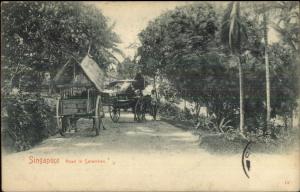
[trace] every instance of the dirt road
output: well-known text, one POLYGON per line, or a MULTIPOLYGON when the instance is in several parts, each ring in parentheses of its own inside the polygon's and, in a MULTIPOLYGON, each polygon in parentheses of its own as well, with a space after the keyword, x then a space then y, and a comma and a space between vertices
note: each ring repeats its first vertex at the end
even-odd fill
POLYGON ((107 130, 102 131, 100 136, 96 137, 91 130, 92 121, 83 119, 78 122, 79 132, 67 133, 66 138, 59 135, 51 137, 32 149, 24 152, 3 155, 3 190, 21 191, 66 190, 72 191, 99 190, 105 191, 110 190, 181 190, 230 190, 234 189, 239 190, 294 190, 299 188, 298 156, 299 152, 281 155, 251 154, 252 165, 249 180, 244 174, 241 163, 241 154, 231 155, 220 155, 210 154, 199 147, 198 137, 162 121, 149 121, 142 123, 135 123, 131 114, 123 112, 119 123, 112 123, 108 118, 104 119, 107 130))

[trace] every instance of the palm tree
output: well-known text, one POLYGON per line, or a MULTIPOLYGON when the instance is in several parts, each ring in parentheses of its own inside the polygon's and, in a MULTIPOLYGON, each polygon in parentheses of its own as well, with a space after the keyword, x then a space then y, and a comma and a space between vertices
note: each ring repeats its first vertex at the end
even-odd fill
POLYGON ((244 107, 243 101, 244 103, 243 86, 243 72, 241 62, 241 46, 243 38, 247 36, 244 25, 242 23, 240 13, 240 2, 231 2, 228 6, 225 12, 222 23, 221 35, 221 39, 224 45, 229 46, 230 49, 232 54, 236 57, 238 65, 239 71, 239 93, 240 99, 239 97, 240 103, 239 101, 240 107, 240 133, 243 137, 244 135, 244 107))
POLYGON ((264 2, 260 3, 262 4, 254 2, 256 3, 251 3, 250 7, 252 7, 253 11, 258 15, 262 15, 263 19, 262 24, 264 44, 265 64, 265 68, 266 88, 266 126, 264 130, 264 134, 265 134, 269 133, 270 129, 271 110, 271 106, 270 99, 271 101, 270 92, 270 77, 269 62, 269 58, 268 31, 268 24, 269 26, 268 16, 269 12, 275 8, 274 3, 268 3, 268 4, 264 2))
MULTIPOLYGON (((254 6, 254 11, 263 16, 263 32, 265 48, 265 59, 266 81, 266 129, 264 130, 265 134, 269 132, 270 131, 271 107, 270 98, 271 100, 270 93, 270 78, 269 59, 269 55, 268 48, 269 50, 268 39, 268 25, 273 23, 273 27, 277 32, 281 33, 282 31, 279 25, 281 21, 286 21, 286 19, 290 22, 289 18, 287 19, 288 15, 291 15, 291 12, 296 3, 297 2, 288 3, 290 2, 281 2, 271 3, 265 4, 267 3, 263 2, 261 8, 254 6), (279 22, 276 26, 273 21, 269 21, 268 13, 269 15, 270 11, 275 14, 277 9, 282 10, 286 10, 282 12, 278 15, 285 17, 283 18, 279 18, 279 22)), ((283 36, 287 36, 286 38, 290 44, 292 48, 295 48, 293 41, 293 38, 288 36, 288 33, 283 33, 283 36)))
POLYGON ((266 108, 267 106, 266 115, 266 124, 267 124, 266 128, 265 133, 269 131, 270 131, 270 117, 271 113, 270 94, 270 80, 269 63, 268 44, 268 17, 267 13, 268 14, 265 3, 263 5, 263 29, 264 33, 265 51, 265 59, 266 77, 266 108))

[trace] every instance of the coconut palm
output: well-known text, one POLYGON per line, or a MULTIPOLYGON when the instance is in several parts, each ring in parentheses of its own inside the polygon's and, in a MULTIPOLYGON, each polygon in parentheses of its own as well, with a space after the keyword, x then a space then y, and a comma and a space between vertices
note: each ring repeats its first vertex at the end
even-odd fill
POLYGON ((264 53, 265 57, 264 58, 265 64, 265 68, 266 88, 266 126, 264 132, 265 134, 270 131, 271 108, 270 97, 270 79, 269 60, 269 55, 268 48, 269 50, 268 39, 268 27, 269 23, 268 18, 269 11, 275 7, 272 3, 265 4, 267 3, 263 2, 261 3, 252 3, 248 6, 255 12, 257 16, 262 15, 263 21, 262 20, 262 25, 264 44, 264 53))
POLYGON ((264 34, 265 52, 265 59, 266 77, 266 108, 267 106, 266 115, 266 120, 267 126, 265 132, 268 131, 270 131, 270 123, 271 113, 270 94, 270 80, 269 63, 268 44, 268 13, 267 8, 265 4, 263 4, 263 28, 264 34))
POLYGON ((240 2, 230 2, 225 12, 222 23, 221 35, 221 39, 224 45, 228 46, 230 48, 232 55, 236 58, 238 66, 239 72, 239 80, 240 110, 240 132, 243 137, 244 135, 244 109, 243 104, 244 100, 243 91, 243 73, 241 61, 241 50, 242 40, 243 42, 247 38, 247 34, 240 15, 240 2))

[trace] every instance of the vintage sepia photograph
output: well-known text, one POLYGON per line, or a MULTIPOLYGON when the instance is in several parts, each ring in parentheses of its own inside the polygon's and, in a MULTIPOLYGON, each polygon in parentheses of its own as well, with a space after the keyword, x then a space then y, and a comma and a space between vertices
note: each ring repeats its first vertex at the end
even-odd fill
POLYGON ((3 1, 1 7, 1 190, 7 192, 28 191, 300 191, 300 129, 299 125, 300 113, 300 50, 300 2, 294 1, 141 1, 3 1))

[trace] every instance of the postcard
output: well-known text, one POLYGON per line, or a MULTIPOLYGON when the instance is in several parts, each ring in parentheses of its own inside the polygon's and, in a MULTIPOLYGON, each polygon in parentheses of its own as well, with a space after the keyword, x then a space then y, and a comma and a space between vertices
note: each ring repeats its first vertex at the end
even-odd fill
POLYGON ((72 1, 25 1, 11 2, 1 2, 1 159, 2 191, 11 191, 300 191, 299 118, 300 114, 299 79, 300 62, 299 51, 299 1, 254 2, 224 1, 220 2, 172 1, 125 1, 78 2, 72 1))

